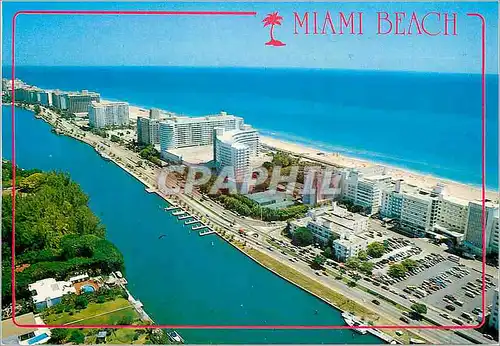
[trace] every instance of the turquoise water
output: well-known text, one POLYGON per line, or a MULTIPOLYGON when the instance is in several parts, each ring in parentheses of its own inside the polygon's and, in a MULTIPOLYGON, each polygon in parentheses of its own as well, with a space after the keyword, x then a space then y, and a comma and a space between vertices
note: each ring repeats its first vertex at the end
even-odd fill
POLYGON ((28 344, 31 345, 44 339, 48 337, 49 336, 45 333, 41 334, 33 338, 28 340, 28 344))
POLYGON ((81 291, 85 292, 83 293, 87 293, 94 292, 95 291, 94 287, 90 285, 85 285, 81 287, 81 291))
MULTIPOLYGON (((22 167, 69 172, 90 197, 90 207, 102 220, 107 229, 107 236, 123 253, 126 265, 126 274, 132 294, 144 303, 145 309, 158 324, 222 324, 243 325, 258 324, 281 325, 339 325, 343 323, 339 312, 321 301, 270 273, 215 236, 200 237, 161 209, 166 203, 156 195, 146 193, 143 185, 114 164, 101 159, 90 146, 64 136, 58 136, 50 132, 50 125, 34 118, 32 113, 17 109, 16 114, 16 163, 22 167), (159 234, 168 234, 161 239, 157 239, 159 234)), ((378 339, 370 335, 363 336, 347 330, 196 330, 179 330, 187 343, 380 343, 378 339)), ((2 107, 3 156, 11 159, 11 120, 9 107, 2 107)))

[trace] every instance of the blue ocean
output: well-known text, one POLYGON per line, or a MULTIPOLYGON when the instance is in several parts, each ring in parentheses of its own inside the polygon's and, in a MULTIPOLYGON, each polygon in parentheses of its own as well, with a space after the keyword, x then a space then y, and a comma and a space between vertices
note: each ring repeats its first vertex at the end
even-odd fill
MULTIPOLYGON (((474 185, 481 185, 481 75, 402 72, 358 71, 314 69, 214 68, 159 67, 31 67, 21 66, 16 68, 16 77, 43 88, 70 90, 88 89, 99 92, 106 99, 127 101, 131 104, 147 108, 154 107, 193 116, 217 113, 222 110, 243 117, 247 123, 259 129, 264 134, 355 157, 372 160, 474 185)), ((498 189, 498 76, 486 75, 486 186, 492 189, 498 189)), ((3 70, 4 77, 11 77, 10 67, 3 70)))

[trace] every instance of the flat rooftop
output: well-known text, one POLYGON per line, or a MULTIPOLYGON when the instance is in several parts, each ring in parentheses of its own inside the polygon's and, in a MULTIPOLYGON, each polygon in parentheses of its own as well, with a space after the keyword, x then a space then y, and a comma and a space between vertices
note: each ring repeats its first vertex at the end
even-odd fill
POLYGON ((57 281, 53 278, 49 278, 34 282, 28 286, 30 291, 36 291, 36 295, 33 296, 33 301, 36 303, 60 297, 67 293, 76 293, 76 290, 70 282, 62 281, 57 281))
POLYGON ((220 120, 243 119, 240 117, 224 113, 220 113, 220 114, 209 115, 197 117, 181 116, 177 116, 169 118, 164 120, 164 122, 182 124, 195 123, 220 120))
MULTIPOLYGON (((2 339, 7 338, 13 336, 17 336, 25 334, 34 331, 38 328, 24 328, 16 326, 11 318, 2 321, 2 339)), ((16 316, 16 323, 23 325, 36 324, 35 319, 33 313, 28 313, 20 316, 16 316)))
POLYGON ((209 162, 213 160, 213 145, 205 145, 201 146, 193 146, 173 149, 169 149, 168 152, 180 157, 182 157, 182 161, 188 164, 195 165, 204 164, 209 162))

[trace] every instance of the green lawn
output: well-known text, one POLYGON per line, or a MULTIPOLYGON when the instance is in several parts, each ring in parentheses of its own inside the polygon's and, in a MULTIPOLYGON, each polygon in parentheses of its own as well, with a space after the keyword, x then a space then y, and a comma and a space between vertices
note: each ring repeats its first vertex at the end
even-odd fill
POLYGON ((124 319, 122 318, 127 318, 131 321, 135 321, 139 318, 138 314, 132 306, 129 308, 125 309, 114 312, 104 315, 96 317, 92 317, 81 322, 83 324, 100 324, 113 325, 118 323, 124 319))
POLYGON ((87 308, 79 311, 74 311, 72 316, 69 311, 57 314, 51 314, 43 318, 46 324, 65 324, 76 321, 83 320, 76 324, 104 323, 107 324, 111 321, 116 321, 125 314, 134 313, 137 317, 137 313, 126 299, 120 297, 114 300, 105 302, 100 304, 92 302, 88 304, 87 308), (96 317, 94 316, 125 307, 129 307, 129 308, 112 313, 96 317))

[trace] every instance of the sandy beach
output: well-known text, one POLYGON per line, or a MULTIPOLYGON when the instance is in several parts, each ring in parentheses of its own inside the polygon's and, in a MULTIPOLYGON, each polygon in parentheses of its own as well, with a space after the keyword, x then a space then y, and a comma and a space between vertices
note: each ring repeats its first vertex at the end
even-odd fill
MULTIPOLYGON (((356 168, 369 167, 375 165, 381 165, 387 167, 387 173, 395 179, 402 179, 407 184, 414 185, 425 188, 432 188, 438 183, 445 185, 448 194, 455 197, 467 200, 472 200, 481 199, 481 188, 437 177, 382 164, 360 159, 344 156, 337 153, 328 152, 266 136, 260 136, 261 144, 281 150, 303 155, 304 157, 322 161, 333 165, 351 168, 356 168)), ((486 198, 498 203, 498 191, 486 190, 486 198)))
POLYGON ((145 117, 149 117, 149 110, 135 106, 129 105, 129 118, 134 120, 136 121, 138 116, 145 117))

